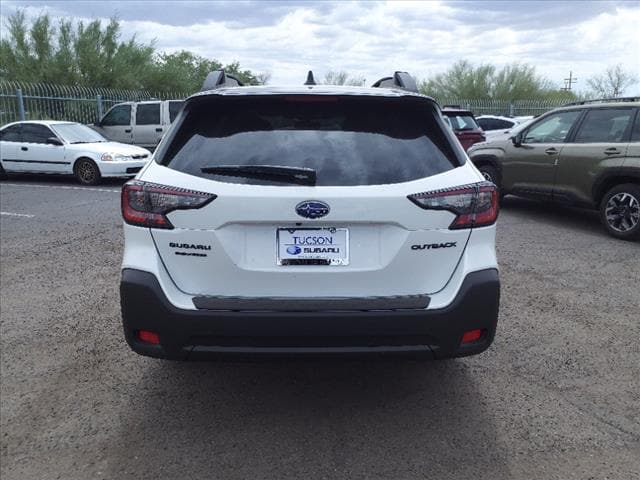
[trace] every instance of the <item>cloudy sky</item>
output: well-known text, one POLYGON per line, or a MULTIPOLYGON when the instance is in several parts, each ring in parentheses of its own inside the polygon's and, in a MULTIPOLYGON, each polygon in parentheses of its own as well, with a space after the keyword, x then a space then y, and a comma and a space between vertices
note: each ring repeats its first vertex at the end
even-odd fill
MULTIPOLYGON (((640 1, 483 1, 373 2, 232 1, 226 2, 191 1, 175 2, 145 1, 25 1, 3 0, 0 4, 2 18, 23 7, 29 16, 48 11, 52 16, 84 19, 117 17, 121 20, 125 38, 135 33, 140 42, 154 42, 159 50, 170 52, 183 49, 227 63, 237 59, 244 68, 271 74, 271 84, 302 83, 306 70, 311 69, 321 78, 325 72, 343 70, 366 79, 368 84, 395 70, 406 70, 420 79, 444 71, 456 60, 467 59, 475 63, 491 63, 499 66, 516 61, 535 65, 539 72, 561 86, 571 70, 578 79, 577 90, 584 90, 586 78, 601 72, 608 66, 620 64, 640 77, 640 1)), ((640 84, 636 84, 629 93, 640 93, 640 84)))

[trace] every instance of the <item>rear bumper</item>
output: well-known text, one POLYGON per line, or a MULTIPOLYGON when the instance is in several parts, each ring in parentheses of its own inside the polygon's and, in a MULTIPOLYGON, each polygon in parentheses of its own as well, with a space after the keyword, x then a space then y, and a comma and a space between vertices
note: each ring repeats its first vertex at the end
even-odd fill
POLYGON ((253 311, 189 310, 176 308, 167 299, 154 275, 140 270, 124 269, 120 286, 123 326, 127 342, 136 353, 153 357, 185 360, 225 356, 289 356, 394 354, 435 358, 447 358, 477 354, 487 349, 493 341, 498 316, 500 287, 497 269, 488 269, 468 274, 453 302, 445 308, 353 311, 253 311), (154 345, 139 341, 136 333, 142 329, 159 334, 161 345, 154 345), (482 329, 482 337, 474 342, 460 345, 464 331, 482 329))

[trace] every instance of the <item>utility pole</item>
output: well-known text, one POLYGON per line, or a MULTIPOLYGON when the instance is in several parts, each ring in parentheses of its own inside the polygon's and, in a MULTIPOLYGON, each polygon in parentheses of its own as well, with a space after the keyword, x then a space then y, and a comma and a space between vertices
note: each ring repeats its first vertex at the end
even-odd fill
POLYGON ((561 89, 564 91, 571 91, 572 89, 572 85, 577 82, 578 78, 573 77, 572 72, 571 70, 569 76, 569 77, 564 79, 565 85, 565 87, 561 89))

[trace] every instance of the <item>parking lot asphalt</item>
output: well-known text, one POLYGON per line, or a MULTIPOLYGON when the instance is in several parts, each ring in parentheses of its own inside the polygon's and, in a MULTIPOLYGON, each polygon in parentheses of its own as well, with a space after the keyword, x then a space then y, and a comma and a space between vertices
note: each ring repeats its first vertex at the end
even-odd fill
POLYGON ((440 362, 395 361, 322 361, 254 363, 174 363, 136 356, 125 344, 120 325, 118 287, 122 240, 118 193, 122 182, 115 181, 95 188, 80 188, 72 180, 19 177, 0 184, 0 364, 1 479, 177 479, 188 478, 251 479, 433 478, 444 479, 640 479, 640 245, 609 238, 599 224, 597 214, 507 198, 499 219, 497 244, 501 269, 502 299, 497 338, 490 350, 476 357, 440 362))

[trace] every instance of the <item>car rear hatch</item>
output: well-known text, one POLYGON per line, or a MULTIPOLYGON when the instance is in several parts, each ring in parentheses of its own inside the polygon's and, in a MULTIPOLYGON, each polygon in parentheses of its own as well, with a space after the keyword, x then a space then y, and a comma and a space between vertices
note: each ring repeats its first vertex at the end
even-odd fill
POLYGON ((456 130, 455 133, 457 137, 465 151, 469 149, 473 144, 481 142, 486 140, 485 134, 480 130, 456 130))
POLYGON ((485 135, 478 125, 474 117, 472 112, 463 110, 444 110, 443 112, 449 119, 456 136, 466 152, 473 144, 484 141, 486 139, 485 135))
MULTIPOLYGON (((461 152, 453 145, 433 103, 421 97, 370 98, 338 96, 279 95, 230 98, 219 96, 188 102, 171 137, 157 154, 157 161, 144 174, 143 180, 204 199, 200 208, 176 209, 166 215, 171 228, 152 228, 152 236, 165 268, 179 289, 197 297, 222 299, 230 309, 243 299, 320 298, 343 299, 384 297, 379 305, 412 308, 428 305, 428 295, 444 288, 458 264, 470 234, 470 228, 451 228, 458 215, 445 208, 427 208, 411 197, 422 192, 441 192, 445 188, 479 182, 474 170, 461 166, 461 152)), ((259 310, 268 304, 248 303, 259 310)), ((355 308, 365 308, 364 304, 350 303, 355 308)))

